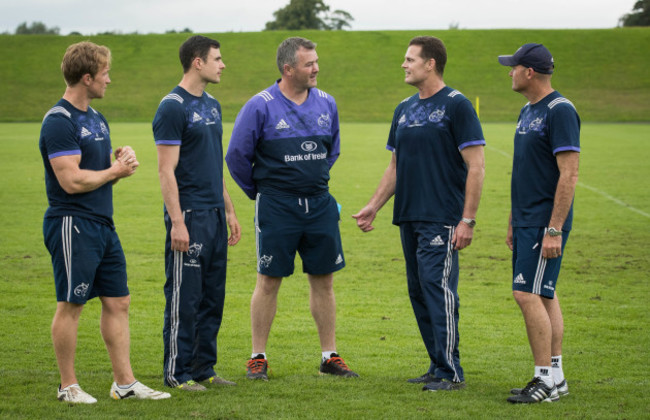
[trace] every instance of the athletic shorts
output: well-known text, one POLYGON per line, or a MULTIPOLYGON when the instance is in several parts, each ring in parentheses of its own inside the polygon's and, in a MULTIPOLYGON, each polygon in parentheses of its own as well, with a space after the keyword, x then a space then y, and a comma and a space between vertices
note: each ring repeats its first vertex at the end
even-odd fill
POLYGON ((127 280, 125 256, 116 232, 112 227, 92 220, 74 216, 45 218, 43 224, 44 242, 51 255, 54 274, 57 301, 84 304, 90 299, 98 296, 111 297, 121 297, 129 295, 127 280))
POLYGON ((556 285, 560 270, 564 249, 570 232, 563 232, 562 245, 562 256, 556 258, 548 259, 542 257, 542 241, 547 229, 543 227, 527 227, 525 228, 513 228, 513 255, 512 259, 513 269, 513 290, 521 291, 536 294, 550 299, 554 298, 556 285))
POLYGON ((315 275, 326 275, 342 269, 345 265, 339 228, 339 210, 335 199, 328 193, 313 197, 302 198, 290 196, 282 196, 258 193, 256 198, 255 219, 257 258, 257 272, 272 277, 286 277, 293 274, 296 250, 300 254, 303 264, 303 272, 315 275))

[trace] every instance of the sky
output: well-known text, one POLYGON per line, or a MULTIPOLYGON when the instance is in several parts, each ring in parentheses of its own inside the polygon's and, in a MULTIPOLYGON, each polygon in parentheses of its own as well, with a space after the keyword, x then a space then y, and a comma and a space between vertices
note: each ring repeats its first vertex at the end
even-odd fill
MULTIPOLYGON (((121 33, 163 33, 170 30, 180 31, 189 27, 194 33, 255 32, 264 29, 266 21, 273 20, 273 12, 287 5, 290 0, 105 0, 101 1, 75 0, 1 0, 0 5, 0 33, 14 33, 17 26, 22 23, 43 22, 48 28, 58 27, 63 36, 75 31, 88 35, 109 31, 121 33)), ((527 29, 563 29, 614 28, 623 14, 630 12, 637 0, 548 0, 542 1, 518 0, 323 0, 332 10, 341 9, 350 13, 354 19, 351 30, 392 30, 447 29, 452 26, 464 29, 522 28, 527 29)))

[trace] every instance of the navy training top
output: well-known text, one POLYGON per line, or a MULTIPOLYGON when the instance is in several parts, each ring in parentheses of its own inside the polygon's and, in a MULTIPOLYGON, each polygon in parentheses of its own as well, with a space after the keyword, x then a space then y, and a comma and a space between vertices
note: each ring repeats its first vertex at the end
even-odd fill
POLYGON ((200 98, 193 95, 177 85, 171 92, 162 99, 152 123, 155 145, 180 146, 179 160, 175 172, 179 195, 181 210, 196 209, 224 208, 223 189, 223 156, 222 137, 223 133, 221 107, 218 101, 205 91, 200 98))
POLYGON ((470 146, 482 146, 486 144, 478 117, 469 100, 458 91, 449 87, 445 87, 431 97, 422 99, 416 94, 402 101, 395 109, 387 145, 388 150, 394 151, 397 163, 393 223, 397 225, 403 222, 418 221, 443 223, 456 226, 460 221, 464 207, 467 167, 459 151, 470 146))
MULTIPOLYGON (((521 109, 514 138, 514 152, 511 188, 512 227, 547 227, 550 220, 553 208, 555 195, 560 173, 555 155, 560 152, 567 151, 580 152, 580 120, 574 105, 556 90, 532 106, 529 102, 521 109)), ((561 230, 568 231, 572 228, 573 205, 561 230)))
POLYGON ((108 169, 111 165, 112 149, 108 124, 105 118, 90 106, 87 111, 79 110, 66 100, 62 99, 44 115, 40 135, 39 146, 45 169, 45 184, 49 206, 43 217, 80 216, 114 227, 113 218, 112 181, 92 191, 76 194, 69 194, 61 187, 51 166, 50 159, 62 156, 81 155, 79 166, 81 169, 98 171, 108 169))

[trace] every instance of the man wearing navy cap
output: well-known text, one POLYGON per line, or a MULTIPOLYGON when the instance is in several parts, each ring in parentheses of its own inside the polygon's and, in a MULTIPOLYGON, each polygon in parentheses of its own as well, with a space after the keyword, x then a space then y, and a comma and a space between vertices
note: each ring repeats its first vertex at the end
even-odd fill
POLYGON ((512 389, 508 401, 512 403, 552 402, 569 393, 562 369, 563 318, 555 288, 561 265, 562 255, 572 224, 572 206, 578 175, 580 144, 580 119, 572 103, 551 87, 551 78, 554 68, 554 60, 548 49, 541 44, 528 43, 522 46, 512 55, 498 56, 499 64, 511 67, 512 89, 526 97, 529 101, 520 112, 514 139, 514 152, 511 187, 511 208, 506 243, 513 252, 513 294, 522 312, 535 362, 534 378, 523 388, 512 389))

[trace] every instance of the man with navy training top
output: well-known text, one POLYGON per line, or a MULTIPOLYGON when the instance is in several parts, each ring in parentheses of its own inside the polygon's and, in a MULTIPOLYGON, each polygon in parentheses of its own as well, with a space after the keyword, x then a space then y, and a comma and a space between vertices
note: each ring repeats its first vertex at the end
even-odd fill
POLYGON ((247 366, 247 378, 268 380, 266 346, 277 306, 277 297, 282 279, 293 274, 295 253, 299 251, 310 285, 310 306, 318 331, 322 353, 319 373, 348 377, 356 377, 337 353, 335 335, 336 308, 332 274, 345 266, 338 224, 339 216, 338 206, 328 189, 329 173, 340 152, 339 122, 336 104, 331 96, 316 88, 319 65, 314 43, 304 38, 294 37, 282 41, 277 51, 277 65, 282 77, 271 86, 250 99, 237 116, 226 158, 230 173, 249 198, 256 200, 255 225, 257 253, 257 282, 251 301, 252 354, 247 366))
POLYGON ((443 77, 447 56, 445 47, 441 40, 430 36, 419 36, 410 41, 402 67, 405 72, 405 82, 417 88, 419 92, 401 102, 395 110, 386 148, 392 152, 391 160, 374 194, 366 206, 353 216, 362 231, 368 232, 374 229, 372 224, 378 211, 395 194, 393 223, 399 226, 406 266, 408 291, 418 326, 430 360, 429 368, 422 376, 407 381, 424 385, 423 390, 434 391, 459 390, 466 385, 460 361, 458 328, 459 314, 458 284, 459 278, 458 251, 470 245, 484 179, 484 137, 478 117, 471 104, 460 92, 445 85, 443 77))
POLYGON ((221 107, 218 101, 204 90, 208 83, 219 83, 224 64, 218 41, 197 35, 191 37, 181 45, 179 55, 184 73, 179 85, 162 99, 153 121, 153 130, 158 156, 158 172, 164 204, 164 217, 166 229, 165 260, 166 281, 164 289, 166 299, 163 334, 164 344, 164 380, 166 385, 187 391, 204 391, 208 385, 236 385, 218 376, 214 369, 217 359, 217 336, 221 325, 224 305, 228 245, 234 245, 240 240, 240 227, 223 178, 222 119, 221 107))
POLYGON ((110 390, 111 398, 166 399, 170 394, 150 389, 134 378, 130 362, 129 312, 130 296, 127 282, 126 261, 113 221, 112 186, 120 179, 131 176, 139 165, 134 152, 129 146, 116 148, 113 161, 109 127, 105 118, 89 104, 94 99, 103 98, 110 79, 109 75, 111 56, 109 48, 89 42, 81 42, 68 47, 62 61, 61 69, 67 86, 62 99, 46 113, 42 124, 39 146, 45 168, 45 183, 49 206, 44 216, 43 229, 45 244, 52 257, 57 303, 56 310, 52 324, 52 338, 61 380, 57 397, 61 402, 91 404, 98 401, 79 386, 74 367, 79 319, 86 302, 98 296, 102 306, 100 328, 112 365, 114 381, 110 390))
POLYGON ((519 48, 513 55, 498 56, 499 64, 511 67, 512 88, 530 101, 521 109, 514 138, 514 152, 511 187, 511 208, 506 243, 513 252, 512 260, 513 274, 512 286, 514 296, 522 312, 535 364, 534 378, 524 387, 512 389, 508 401, 512 403, 552 402, 569 393, 562 366, 562 345, 564 325, 556 288, 563 253, 572 225, 572 206, 578 175, 580 144, 580 120, 574 105, 551 87, 551 76, 554 70, 554 60, 547 48, 541 44, 529 43, 519 48))

